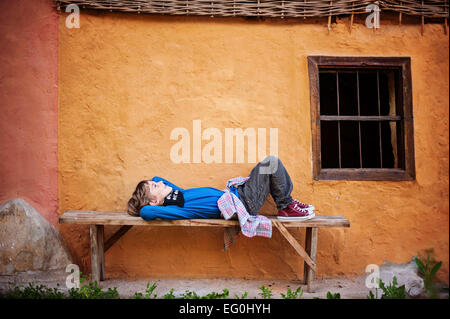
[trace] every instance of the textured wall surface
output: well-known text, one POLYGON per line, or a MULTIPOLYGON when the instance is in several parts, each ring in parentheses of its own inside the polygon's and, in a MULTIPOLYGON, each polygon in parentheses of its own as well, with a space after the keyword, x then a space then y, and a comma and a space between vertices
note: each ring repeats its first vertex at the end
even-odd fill
POLYGON ((51 0, 18 0, 16 1, 0 1, 0 146, 0 203, 18 197, 25 199, 48 221, 56 226, 58 217, 57 208, 57 74, 58 16, 51 0))
MULTIPOLYGON (((444 261, 442 276, 448 280, 448 150, 448 61, 449 57, 448 38, 440 25, 426 25, 424 37, 420 35, 420 24, 398 26, 387 22, 376 33, 359 23, 348 33, 348 20, 339 20, 328 34, 326 23, 260 22, 237 19, 166 17, 82 11, 79 30, 65 28, 65 14, 61 14, 59 28, 59 92, 58 145, 59 215, 69 209, 124 210, 137 182, 159 175, 185 188, 207 186, 223 189, 228 178, 248 175, 255 163, 229 163, 217 164, 195 163, 175 164, 170 160, 171 130, 185 127, 193 137, 192 120, 201 119, 203 128, 217 128, 224 134, 224 128, 278 128, 279 155, 294 181, 293 197, 316 205, 317 214, 344 215, 352 222, 350 229, 323 229, 319 231, 317 276, 326 277, 347 274, 362 274, 367 264, 382 264, 385 259, 398 264, 410 261, 412 256, 433 248, 436 259, 444 261), (312 181, 310 97, 307 63, 307 55, 372 56, 411 56, 417 180, 404 182, 342 181, 312 181)), ((303 278, 303 262, 276 229, 271 239, 240 237, 228 252, 222 252, 222 229, 134 227, 106 253, 106 272, 108 277, 134 276, 194 277, 303 278)), ((60 229, 78 263, 89 272, 88 226, 61 225, 60 229)), ((295 237, 304 242, 304 229, 293 230, 295 237)), ((265 206, 265 212, 275 213, 270 203, 265 206)))

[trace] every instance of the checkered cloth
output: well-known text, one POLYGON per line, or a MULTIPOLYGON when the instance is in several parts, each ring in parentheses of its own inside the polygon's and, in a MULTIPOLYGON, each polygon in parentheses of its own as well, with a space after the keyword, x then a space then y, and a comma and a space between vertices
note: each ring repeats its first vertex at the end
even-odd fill
POLYGON ((248 213, 244 205, 236 195, 230 192, 230 186, 238 186, 244 183, 248 180, 248 177, 237 177, 227 181, 226 188, 223 195, 217 201, 219 209, 223 218, 227 220, 233 217, 234 214, 237 214, 240 226, 228 227, 224 227, 224 251, 228 249, 233 243, 236 237, 239 233, 239 228, 246 237, 262 236, 263 237, 271 238, 272 234, 272 224, 271 220, 264 216, 260 215, 253 216, 248 213))

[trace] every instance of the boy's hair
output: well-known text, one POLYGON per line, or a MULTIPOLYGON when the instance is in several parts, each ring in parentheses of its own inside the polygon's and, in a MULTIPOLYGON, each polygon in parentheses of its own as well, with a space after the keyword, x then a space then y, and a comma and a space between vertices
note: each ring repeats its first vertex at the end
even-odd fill
POLYGON ((147 191, 147 187, 146 185, 149 180, 143 180, 137 184, 135 191, 134 191, 132 196, 128 202, 127 209, 127 213, 131 215, 132 216, 140 216, 140 210, 143 206, 148 205, 150 199, 148 196, 147 191))

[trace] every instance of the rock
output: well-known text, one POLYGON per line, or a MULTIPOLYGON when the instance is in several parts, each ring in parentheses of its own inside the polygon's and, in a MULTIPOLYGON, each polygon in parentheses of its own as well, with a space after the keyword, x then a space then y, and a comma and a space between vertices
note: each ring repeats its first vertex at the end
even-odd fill
POLYGON ((0 275, 14 275, 26 272, 33 273, 37 271, 64 271, 68 264, 72 263, 67 250, 63 244, 56 229, 49 223, 31 206, 21 198, 8 201, 0 206, 0 275))
POLYGON ((397 279, 397 288, 405 284, 405 290, 410 296, 415 297, 425 294, 424 284, 423 280, 418 274, 418 268, 414 260, 414 256, 411 261, 407 263, 403 264, 396 264, 385 261, 385 264, 380 266, 380 277, 386 286, 392 283, 394 275, 397 279))

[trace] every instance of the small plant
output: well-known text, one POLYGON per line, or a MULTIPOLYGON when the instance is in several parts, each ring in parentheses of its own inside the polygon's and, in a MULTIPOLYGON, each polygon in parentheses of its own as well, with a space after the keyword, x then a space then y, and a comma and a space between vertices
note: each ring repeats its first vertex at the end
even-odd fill
POLYGON ((36 286, 30 283, 29 282, 28 286, 22 288, 17 286, 13 289, 8 291, 0 297, 8 299, 64 299, 65 297, 64 293, 60 292, 58 288, 49 288, 43 285, 36 286))
POLYGON ((405 291, 405 285, 403 285, 399 287, 397 287, 397 279, 395 275, 392 282, 390 285, 386 286, 385 285, 379 277, 379 284, 380 288, 383 292, 383 294, 380 299, 403 299, 407 298, 407 295, 405 291))
POLYGON ((300 285, 294 293, 289 287, 286 294, 286 295, 282 293, 280 294, 283 299, 300 299, 303 295, 304 291, 302 289, 300 285))
POLYGON ((181 294, 181 298, 184 299, 200 299, 200 295, 199 297, 195 291, 192 291, 186 290, 184 294, 181 294))
MULTIPOLYGON (((404 285, 397 287, 398 282, 396 276, 394 276, 391 284, 387 286, 384 283, 381 279, 382 278, 378 278, 379 287, 383 292, 382 296, 381 294, 381 299, 405 299, 409 298, 409 296, 405 291, 405 285, 404 285)), ((366 298, 369 299, 378 299, 378 287, 376 290, 376 294, 375 297, 371 290, 366 298)))
POLYGON ((438 293, 436 288, 434 284, 436 274, 442 265, 442 261, 435 263, 432 267, 430 260, 430 255, 428 252, 427 256, 426 265, 417 257, 414 259, 416 264, 418 267, 420 273, 423 277, 425 291, 428 298, 436 298, 438 293))
POLYGON ((109 287, 107 291, 103 291, 102 287, 98 285, 97 281, 91 281, 87 284, 83 284, 84 283, 87 281, 87 277, 80 272, 80 284, 82 284, 80 288, 71 288, 68 293, 68 298, 75 299, 118 299, 119 295, 116 286, 112 289, 109 287))
POLYGON ((247 290, 240 298, 237 294, 233 295, 235 296, 235 299, 247 299, 248 294, 247 290))
POLYGON ((264 299, 268 299, 272 298, 273 295, 272 292, 269 288, 267 288, 263 285, 258 288, 263 292, 259 293, 259 295, 264 299))
POLYGON ((137 292, 133 295, 135 296, 130 297, 130 299, 143 299, 143 294, 139 292, 137 292))
POLYGON ((69 291, 69 298, 74 299, 118 299, 119 295, 116 286, 112 289, 109 287, 107 291, 103 291, 102 287, 98 285, 97 281, 93 281, 95 282, 90 282, 86 285, 84 285, 79 288, 71 288, 69 291))
POLYGON ((109 288, 107 291, 103 291, 102 287, 99 287, 96 281, 77 288, 71 288, 68 292, 68 296, 59 290, 59 284, 57 284, 57 288, 49 288, 43 285, 34 286, 31 282, 25 288, 17 287, 9 291, 1 298, 28 299, 103 299, 115 299, 119 298, 117 287, 109 288))
POLYGON ((174 290, 172 287, 169 292, 162 297, 165 299, 174 299, 176 298, 174 294, 173 295, 174 290))
MULTIPOLYGON (((150 283, 147 283, 146 293, 145 295, 145 299, 149 299, 152 298, 152 294, 153 292, 156 288, 157 287, 156 282, 150 287, 150 283)), ((155 298, 158 296, 155 294, 154 293, 153 298, 155 298)))
POLYGON ((222 293, 220 293, 212 292, 200 298, 203 299, 226 299, 229 295, 229 291, 226 287, 225 289, 223 289, 222 293))
MULTIPOLYGON (((326 297, 326 299, 341 299, 340 293, 334 293, 334 294, 329 291, 328 290, 326 297)), ((320 299, 322 298, 316 297, 311 298, 314 299, 320 299)), ((367 296, 367 299, 372 299, 374 298, 369 298, 369 296, 367 296)), ((372 293, 370 292, 369 292, 370 294, 372 293)))
POLYGON ((336 293, 332 294, 329 290, 327 293, 327 299, 341 299, 340 293, 336 293))
POLYGON ((150 299, 152 298, 154 299, 158 296, 155 294, 152 296, 153 291, 157 288, 156 281, 150 288, 150 284, 148 281, 146 288, 145 292, 146 292, 145 296, 141 293, 140 292, 136 292, 134 296, 130 298, 135 299, 150 299))
POLYGON ((376 293, 375 295, 371 292, 373 291, 369 291, 369 295, 365 298, 368 299, 378 299, 378 289, 376 289, 376 293))

